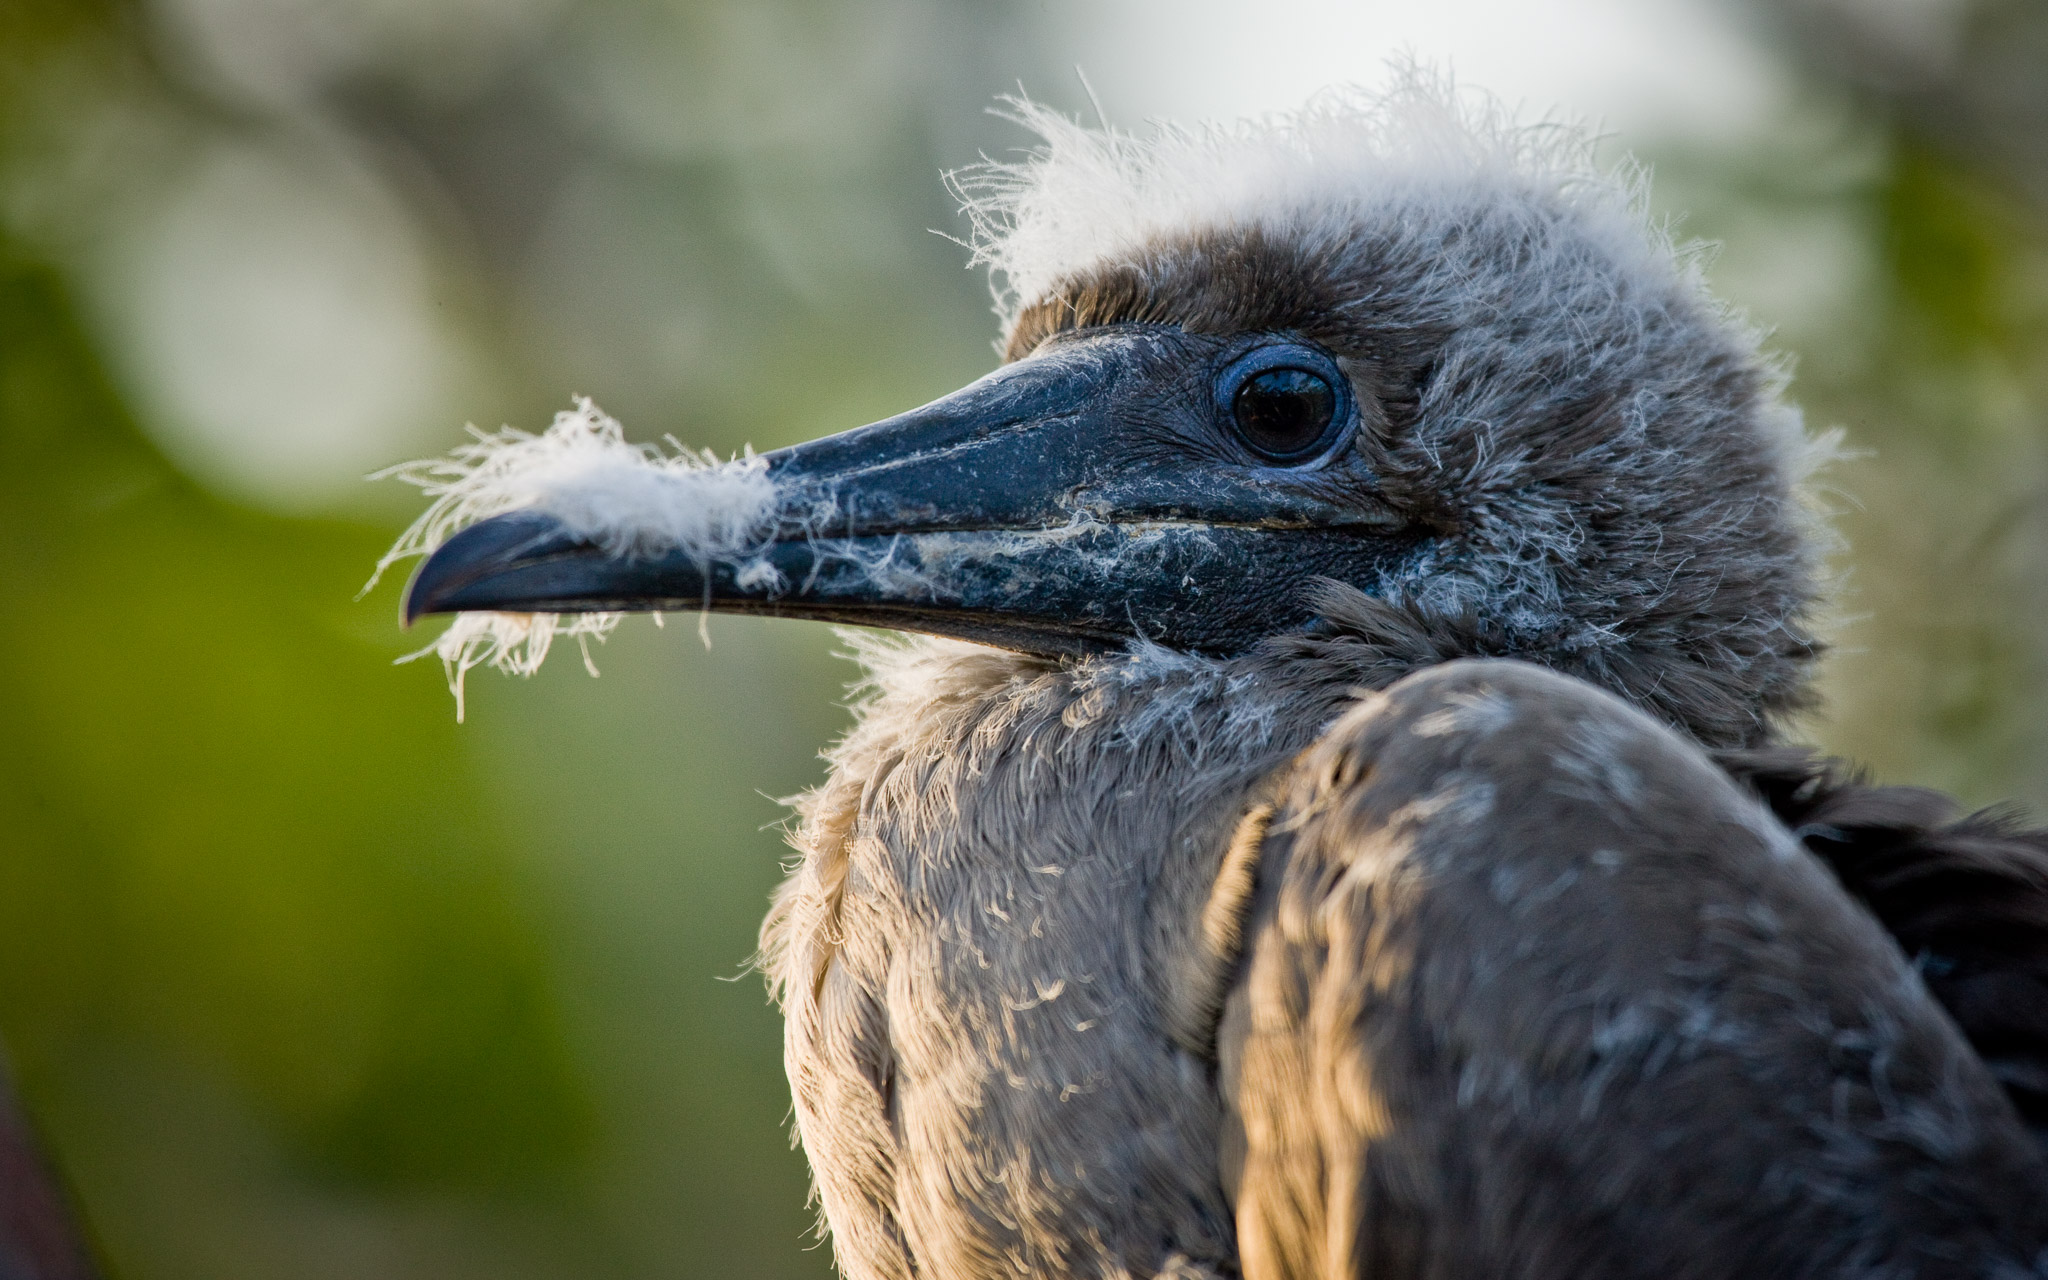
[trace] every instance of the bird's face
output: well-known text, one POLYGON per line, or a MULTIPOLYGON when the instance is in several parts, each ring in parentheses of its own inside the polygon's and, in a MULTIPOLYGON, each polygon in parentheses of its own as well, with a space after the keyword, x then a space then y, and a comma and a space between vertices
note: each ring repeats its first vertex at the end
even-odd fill
POLYGON ((1753 333, 1707 298, 1696 270, 1642 214, 1635 189, 1515 134, 1446 133, 1445 104, 1419 89, 1414 101, 1307 118, 1278 132, 1164 136, 1145 145, 1040 118, 1053 145, 1036 160, 999 174, 984 254, 1012 284, 1003 368, 953 394, 893 419, 775 453, 750 465, 758 507, 721 515, 742 537, 650 539, 605 517, 607 492, 583 492, 573 505, 503 502, 436 550, 412 583, 408 612, 710 610, 795 616, 957 636, 1042 655, 1080 654, 1144 640, 1199 654, 1234 655, 1306 630, 1382 643, 1330 608, 1335 582, 1377 600, 1405 663, 1471 655, 1528 657, 1622 692, 1709 742, 1755 742, 1774 716, 1801 704, 1815 646, 1802 620, 1814 593, 1815 548, 1794 493, 1805 438, 1753 333))
POLYGON ((1387 412, 1338 354, 1308 337, 1282 332, 1197 333, 1169 323, 1116 323, 1051 333, 1029 354, 948 396, 894 418, 766 455, 774 499, 755 541, 715 557, 688 550, 607 549, 543 512, 510 512, 472 526, 444 544, 414 576, 407 613, 485 610, 540 612, 695 609, 792 616, 955 636, 1046 656, 1090 652, 1141 638, 1183 650, 1228 655, 1313 622, 1308 589, 1316 576, 1369 584, 1416 552, 1428 533, 1384 496, 1362 439, 1386 432, 1387 412))

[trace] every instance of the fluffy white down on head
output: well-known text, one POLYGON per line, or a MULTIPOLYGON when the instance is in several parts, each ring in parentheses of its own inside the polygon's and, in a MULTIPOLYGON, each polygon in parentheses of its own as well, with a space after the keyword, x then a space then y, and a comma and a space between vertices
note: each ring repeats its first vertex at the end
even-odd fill
MULTIPOLYGON (((673 452, 625 441, 620 423, 581 397, 539 436, 507 427, 493 434, 470 428, 473 439, 442 458, 408 463, 380 473, 416 485, 434 500, 378 564, 378 575, 399 560, 430 553, 459 530, 489 517, 513 511, 535 511, 556 517, 572 533, 616 554, 653 555, 681 551, 704 562, 714 557, 743 560, 742 577, 775 573, 758 555, 773 531, 776 495, 763 461, 751 455, 727 463, 671 442, 673 452)), ((525 676, 538 669, 557 635, 602 639, 619 621, 619 614, 585 615, 462 613, 435 642, 407 659, 434 653, 444 661, 462 718, 464 674, 478 664, 525 676)))
POLYGON ((1611 215, 1612 248, 1669 252, 1668 244, 1645 245, 1641 173, 1632 165, 1603 170, 1594 157, 1596 137, 1584 128, 1558 121, 1519 125, 1501 102, 1483 93, 1458 90, 1448 78, 1413 65, 1396 65, 1381 92, 1355 87, 1325 90, 1296 112, 1190 127, 1158 122, 1147 135, 1086 127, 1047 107, 1020 98, 1007 100, 1010 117, 1043 139, 1018 162, 986 161, 947 176, 970 224, 974 262, 988 266, 1006 332, 1022 309, 1077 272, 1135 254, 1148 244, 1206 230, 1260 226, 1288 235, 1349 226, 1360 209, 1478 185, 1503 196, 1535 191, 1572 197, 1589 216, 1611 215))

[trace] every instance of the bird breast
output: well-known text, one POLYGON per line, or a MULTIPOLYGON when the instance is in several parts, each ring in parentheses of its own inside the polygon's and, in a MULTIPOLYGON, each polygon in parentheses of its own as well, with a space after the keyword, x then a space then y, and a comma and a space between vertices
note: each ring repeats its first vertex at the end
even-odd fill
POLYGON ((1235 1255, 1231 1217, 1219 1176, 1214 1031, 1252 882, 1262 785, 1351 700, 1342 686, 1292 686, 1276 668, 1145 651, 1059 667, 962 645, 920 642, 869 653, 872 693, 850 735, 832 752, 830 779, 801 803, 800 865, 783 887, 763 934, 766 963, 786 1015, 786 1055, 798 1123, 842 1268, 850 1277, 1225 1274, 1235 1255))

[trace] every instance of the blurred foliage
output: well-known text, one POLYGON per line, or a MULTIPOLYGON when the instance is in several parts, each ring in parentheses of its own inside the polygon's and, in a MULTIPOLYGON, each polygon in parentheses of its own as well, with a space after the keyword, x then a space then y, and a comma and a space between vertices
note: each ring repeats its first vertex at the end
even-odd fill
POLYGON ((99 1017, 145 1029, 195 1054, 217 1054, 308 1156, 349 1177, 493 1183, 571 1164, 587 1147, 587 1103, 571 1075, 529 902, 489 853, 496 824, 462 768, 462 745, 448 725, 406 721, 407 690, 361 658, 385 654, 335 630, 335 605, 382 531, 280 520, 230 508, 195 491, 139 439, 96 368, 51 271, 10 261, 0 282, 0 531, 0 584, 24 621, 5 637, 7 739, 20 749, 6 770, 5 826, 39 849, 77 848, 79 857, 6 859, 0 973, 12 1009, 35 1009, 18 1048, 33 1059, 93 1033, 99 1017))
MULTIPOLYGON (((800 1160, 787 1149, 778 1026, 744 961, 778 865, 777 796, 807 785, 839 716, 830 636, 805 626, 715 621, 705 655, 688 627, 629 627, 599 653, 601 681, 559 661, 528 685, 478 678, 460 729, 435 669, 389 665, 418 642, 393 625, 396 583, 353 597, 413 501, 354 480, 366 467, 447 447, 461 418, 537 426, 574 391, 592 391, 640 437, 768 447, 885 415, 969 379, 990 363, 986 289, 955 246, 918 228, 955 226, 934 173, 1018 140, 982 108, 1021 79, 1063 101, 1047 10, 954 0, 442 0, 13 0, 0 6, 0 704, 0 1025, 27 1097, 120 1277, 819 1275, 800 1160)), ((1779 129, 1742 140, 1625 139, 1658 163, 1658 203, 1725 247, 1714 278, 1797 358, 1795 392, 1815 426, 1847 425, 1853 454, 1828 474, 1849 548, 1820 739, 1894 779, 2048 803, 2043 605, 2048 593, 2048 191, 2042 27, 2024 0, 1938 6, 1952 26, 1902 34, 1835 0, 1757 0, 1742 11, 1798 89, 1779 129)))
MULTIPOLYGON (((29 1093, 64 1114, 72 1081, 126 1071, 136 1041, 152 1045, 153 1073, 214 1075, 279 1143, 279 1158, 346 1183, 517 1190, 578 1168, 591 1148, 591 1102, 571 1060, 531 886, 493 854, 504 841, 447 717, 414 715, 420 699, 385 669, 391 649, 350 635, 339 610, 384 531, 239 511, 194 489, 139 438, 94 361, 54 272, 10 254, 0 258, 0 586, 15 620, 0 635, 1 824, 13 853, 0 859, 0 1008, 29 1093)), ((186 1117, 132 1115, 82 1145, 163 1144, 156 1155, 203 1179, 210 1152, 178 1159, 186 1117)), ((122 1216, 95 1212, 120 1258, 122 1216)), ((107 1081, 116 1094, 162 1082, 107 1081)))
MULTIPOLYGON (((0 7, 0 593, 0 1024, 22 1086, 118 1276, 819 1275, 801 1160, 788 1148, 778 1025, 745 961, 778 866, 777 795, 811 782, 841 681, 821 631, 718 623, 717 679, 704 681, 691 627, 621 636, 594 685, 570 662, 509 697, 473 689, 470 725, 457 728, 438 669, 389 665, 420 642, 393 625, 396 582, 354 599, 411 500, 360 488, 358 466, 323 493, 264 490, 179 434, 181 405, 135 347, 153 332, 122 311, 159 217, 228 153, 310 185, 344 212, 366 181, 396 195, 427 247, 432 305, 473 369, 455 388, 469 412, 533 424, 587 385, 651 434, 705 420, 693 442, 774 444, 942 391, 987 361, 984 291, 943 241, 865 258, 800 221, 850 180, 843 170, 791 191, 811 157, 783 135, 655 156, 582 121, 584 83, 550 92, 554 58, 514 46, 458 93, 437 82, 448 62, 408 63, 407 7, 303 8, 323 63, 301 84, 248 84, 178 49, 231 8, 29 2, 0 7), (799 224, 763 228, 764 208, 799 224)), ((943 219, 928 138, 886 115, 856 181, 918 201, 890 227, 943 219)), ((213 295, 232 260, 176 279, 195 299, 172 321, 246 338, 218 308, 247 303, 288 332, 304 313, 356 299, 213 295)), ((461 416, 429 397, 379 462, 446 447, 461 416)), ((293 355, 363 378, 341 330, 315 323, 293 355)), ((528 6, 563 45, 607 14, 528 6)), ((705 32, 682 29, 669 47, 706 58, 705 32)), ((748 25, 737 5, 694 15, 714 26, 748 25)), ((643 15, 612 4, 608 40, 643 15)), ((309 407, 278 402, 277 432, 309 407)))
POLYGON ((1823 478, 1843 540, 1822 711, 1809 726, 1824 744, 1867 764, 1878 777, 1942 787, 1977 805, 2013 800, 2048 806, 2048 438, 2048 157, 2035 124, 2048 118, 2048 8, 1995 0, 1949 6, 1851 6, 1826 0, 1758 1, 1748 12, 1801 69, 1800 99, 1784 130, 1740 149, 1669 146, 1658 158, 1659 204, 1682 214, 1684 230, 1723 243, 1715 284, 1774 330, 1774 343, 1794 358, 1794 393, 1814 428, 1845 427, 1848 453, 1823 478))

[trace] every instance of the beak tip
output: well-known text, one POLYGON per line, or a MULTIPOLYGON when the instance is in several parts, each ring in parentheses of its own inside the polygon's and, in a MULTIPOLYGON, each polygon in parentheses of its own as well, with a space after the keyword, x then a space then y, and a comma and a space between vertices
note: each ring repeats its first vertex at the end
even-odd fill
POLYGON ((476 578, 487 566, 462 553, 464 549, 452 542, 439 547, 416 567, 406 588, 402 604, 401 621, 408 629, 428 614, 445 611, 441 607, 444 600, 457 593, 463 584, 476 578))
POLYGON ((431 610, 431 604, 422 593, 416 590, 417 578, 409 584, 402 602, 400 620, 402 628, 409 629, 423 616, 431 610))
POLYGON ((466 602, 464 594, 500 573, 573 543, 554 518, 529 512, 513 512, 483 520, 456 533, 429 554, 415 569, 405 591, 401 613, 402 624, 409 627, 428 614, 451 613, 474 607, 487 607, 484 601, 466 602))

